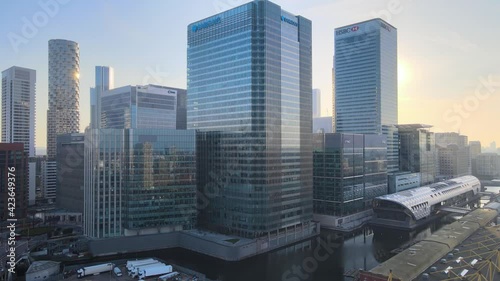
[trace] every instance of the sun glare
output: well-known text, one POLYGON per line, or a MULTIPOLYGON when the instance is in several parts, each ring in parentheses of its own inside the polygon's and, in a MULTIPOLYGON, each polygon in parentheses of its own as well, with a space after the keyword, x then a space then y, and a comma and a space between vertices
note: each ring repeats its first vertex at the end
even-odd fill
POLYGON ((404 62, 399 62, 398 65, 398 84, 402 86, 403 86, 408 83, 411 79, 411 74, 409 66, 404 62))

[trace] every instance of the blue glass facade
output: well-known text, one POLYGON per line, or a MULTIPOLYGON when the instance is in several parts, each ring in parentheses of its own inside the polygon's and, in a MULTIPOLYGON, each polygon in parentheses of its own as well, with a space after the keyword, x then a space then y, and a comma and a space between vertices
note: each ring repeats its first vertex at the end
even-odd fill
POLYGON ((101 98, 101 128, 113 128, 117 129, 126 128, 140 128, 177 129, 177 90, 166 87, 151 85, 145 86, 126 86, 103 92, 101 98))
POLYGON ((188 30, 188 129, 199 129, 198 152, 199 170, 198 187, 201 192, 211 199, 201 208, 199 222, 202 227, 246 237, 256 237, 288 227, 309 223, 312 218, 312 156, 311 152, 312 110, 311 21, 284 11, 279 6, 267 1, 255 1, 189 25, 188 30))
POLYGON ((85 150, 84 229, 86 235, 97 238, 149 234, 191 229, 196 225, 196 132, 191 130, 147 129, 87 129, 86 134, 85 150))
POLYGON ((334 59, 335 79, 335 120, 336 132, 343 133, 378 134, 384 134, 387 139, 388 172, 395 172, 399 170, 398 154, 398 138, 397 129, 394 125, 398 125, 397 90, 397 29, 379 18, 359 23, 335 29, 335 55, 334 59))

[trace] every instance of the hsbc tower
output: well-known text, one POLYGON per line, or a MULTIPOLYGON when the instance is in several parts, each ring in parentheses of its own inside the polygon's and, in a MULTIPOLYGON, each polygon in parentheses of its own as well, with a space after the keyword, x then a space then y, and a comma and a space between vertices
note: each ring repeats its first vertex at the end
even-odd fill
POLYGON ((398 150, 398 141, 397 130, 394 125, 398 124, 397 56, 397 29, 382 19, 375 19, 340 27, 335 29, 335 57, 334 61, 335 75, 335 95, 336 133, 384 134, 387 139, 387 163, 388 173, 399 171, 398 150))

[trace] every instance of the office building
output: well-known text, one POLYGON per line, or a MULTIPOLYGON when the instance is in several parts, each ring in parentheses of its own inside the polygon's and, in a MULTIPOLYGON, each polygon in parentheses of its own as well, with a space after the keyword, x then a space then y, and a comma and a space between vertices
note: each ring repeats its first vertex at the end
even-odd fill
POLYGON ((397 29, 381 19, 375 19, 340 27, 335 29, 335 55, 334 59, 335 87, 335 132, 342 133, 375 134, 382 134, 386 136, 388 148, 387 152, 388 172, 397 172, 399 168, 398 138, 397 129, 394 125, 398 125, 397 55, 397 29))
MULTIPOLYGON (((2 142, 7 143, 23 143, 25 151, 30 159, 36 156, 35 145, 36 98, 36 70, 14 66, 2 72, 2 142)), ((36 193, 36 164, 29 159, 27 175, 29 202, 30 206, 35 203, 36 193)))
POLYGON ((200 212, 199 223, 202 228, 247 238, 254 238, 304 229, 295 236, 304 235, 312 224, 312 79, 311 20, 291 14, 272 2, 257 0, 190 24, 187 31, 188 45, 188 128, 202 131, 199 141, 199 176, 198 188, 203 195, 207 186, 217 186, 219 191, 200 212))
POLYGON ((321 90, 319 89, 313 89, 312 95, 313 94, 312 104, 313 114, 313 118, 321 117, 321 90))
POLYGON ((435 182, 437 165, 436 164, 437 155, 434 132, 430 132, 431 125, 419 124, 406 124, 402 125, 398 125, 400 143, 399 152, 399 167, 401 172, 420 173, 420 184, 425 185, 430 184, 435 182))
POLYGON ((416 188, 421 186, 421 173, 401 172, 399 173, 391 174, 388 179, 389 193, 390 194, 398 192, 409 189, 416 188))
POLYGON ((493 153, 480 153, 476 158, 477 177, 489 179, 492 179, 500 176, 500 155, 493 153))
POLYGON ((114 68, 107 66, 95 66, 95 87, 90 89, 91 95, 91 101, 90 99, 91 107, 91 121, 90 128, 100 128, 101 124, 100 125, 101 115, 100 111, 101 105, 101 96, 103 92, 114 88, 114 68))
POLYGON ((475 159, 478 155, 482 153, 481 142, 479 141, 470 141, 469 143, 470 151, 470 155, 471 159, 475 159))
POLYGON ((493 154, 497 149, 496 142, 494 141, 490 143, 490 149, 493 154))
POLYGON ((326 117, 321 117, 313 118, 313 133, 333 133, 333 117, 331 116, 324 116, 326 117))
POLYGON ((125 86, 102 92, 101 101, 101 127, 109 129, 150 128, 165 129, 176 129, 178 124, 177 119, 186 118, 181 115, 186 113, 177 110, 178 98, 178 93, 181 92, 176 89, 162 86, 150 85, 144 86, 125 86))
POLYGON ((482 149, 481 144, 479 141, 470 141, 469 144, 470 153, 471 163, 471 171, 472 175, 477 176, 477 168, 476 159, 478 155, 482 153, 482 149))
POLYGON ((335 56, 333 56, 333 60, 332 75, 332 115, 333 133, 337 132, 336 131, 336 124, 335 120, 336 116, 335 97, 336 96, 335 93, 335 56))
POLYGON ((36 70, 14 66, 2 72, 2 142, 13 143, 23 143, 26 153, 31 157, 35 157, 35 117, 36 99, 35 95, 36 85, 36 70))
MULTIPOLYGON (((387 149, 384 135, 369 135, 336 133, 334 134, 314 134, 313 167, 314 198, 313 200, 315 220, 319 220, 322 226, 329 225, 339 226, 338 219, 360 212, 371 209, 371 201, 376 197, 387 194, 387 149)), ((340 224, 345 224, 347 220, 343 219, 340 224)))
POLYGON ((8 218, 22 219, 27 216, 28 200, 28 180, 26 176, 28 168, 28 154, 25 152, 24 143, 0 143, 0 207, 1 211, 0 216, 0 221, 5 222, 8 218), (11 193, 14 192, 15 208, 9 205, 12 201, 9 193, 11 193), (9 215, 13 210, 13 216, 9 215), (14 183, 9 185, 10 182, 14 183))
POLYGON ((49 41, 49 90, 48 94, 49 100, 49 107, 47 113, 47 154, 50 159, 56 158, 56 135, 79 132, 80 121, 79 106, 79 77, 80 73, 79 50, 78 43, 66 40, 56 39, 49 41))
POLYGON ((87 129, 85 133, 84 180, 84 234, 93 238, 101 238, 162 233, 192 229, 196 224, 196 132, 191 130, 151 129, 87 129))
POLYGON ((43 201, 47 203, 51 204, 55 203, 56 199, 56 195, 57 173, 57 162, 54 160, 47 159, 41 162, 41 190, 43 201))
POLYGON ((468 137, 454 132, 450 132, 446 133, 435 133, 435 140, 438 157, 438 174, 440 180, 458 177, 467 175, 471 175, 471 163, 468 137))
POLYGON ((71 133, 57 136, 57 155, 56 159, 57 165, 56 202, 58 208, 73 212, 83 213, 84 199, 84 194, 83 190, 84 186, 84 149, 85 135, 81 133, 71 133))

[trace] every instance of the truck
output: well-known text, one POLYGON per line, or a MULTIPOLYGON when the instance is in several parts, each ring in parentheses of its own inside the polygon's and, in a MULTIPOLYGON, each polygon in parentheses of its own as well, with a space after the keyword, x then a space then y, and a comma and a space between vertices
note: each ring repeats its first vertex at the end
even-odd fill
POLYGON ((132 269, 132 270, 129 274, 132 278, 138 277, 140 271, 147 268, 154 267, 162 265, 164 266, 166 264, 157 261, 156 263, 143 265, 138 266, 132 269))
POLYGON ((77 270, 77 277, 80 278, 91 275, 95 275, 113 270, 113 269, 115 265, 112 263, 107 263, 105 264, 100 264, 91 266, 83 267, 77 270))
POLYGON ((117 267, 116 266, 113 270, 114 274, 118 277, 122 276, 122 274, 121 270, 117 267))
POLYGON ((135 267, 141 265, 149 264, 153 263, 157 263, 158 261, 155 259, 150 258, 148 259, 137 260, 127 261, 126 266, 126 267, 129 272, 135 267))
POLYGON ((145 280, 146 278, 164 275, 173 271, 173 269, 171 265, 158 265, 160 266, 142 269, 139 271, 139 275, 138 276, 140 280, 145 280))
POLYGON ((176 280, 174 279, 180 275, 180 273, 176 272, 172 272, 167 274, 166 274, 159 277, 158 276, 158 281, 167 281, 176 280))

